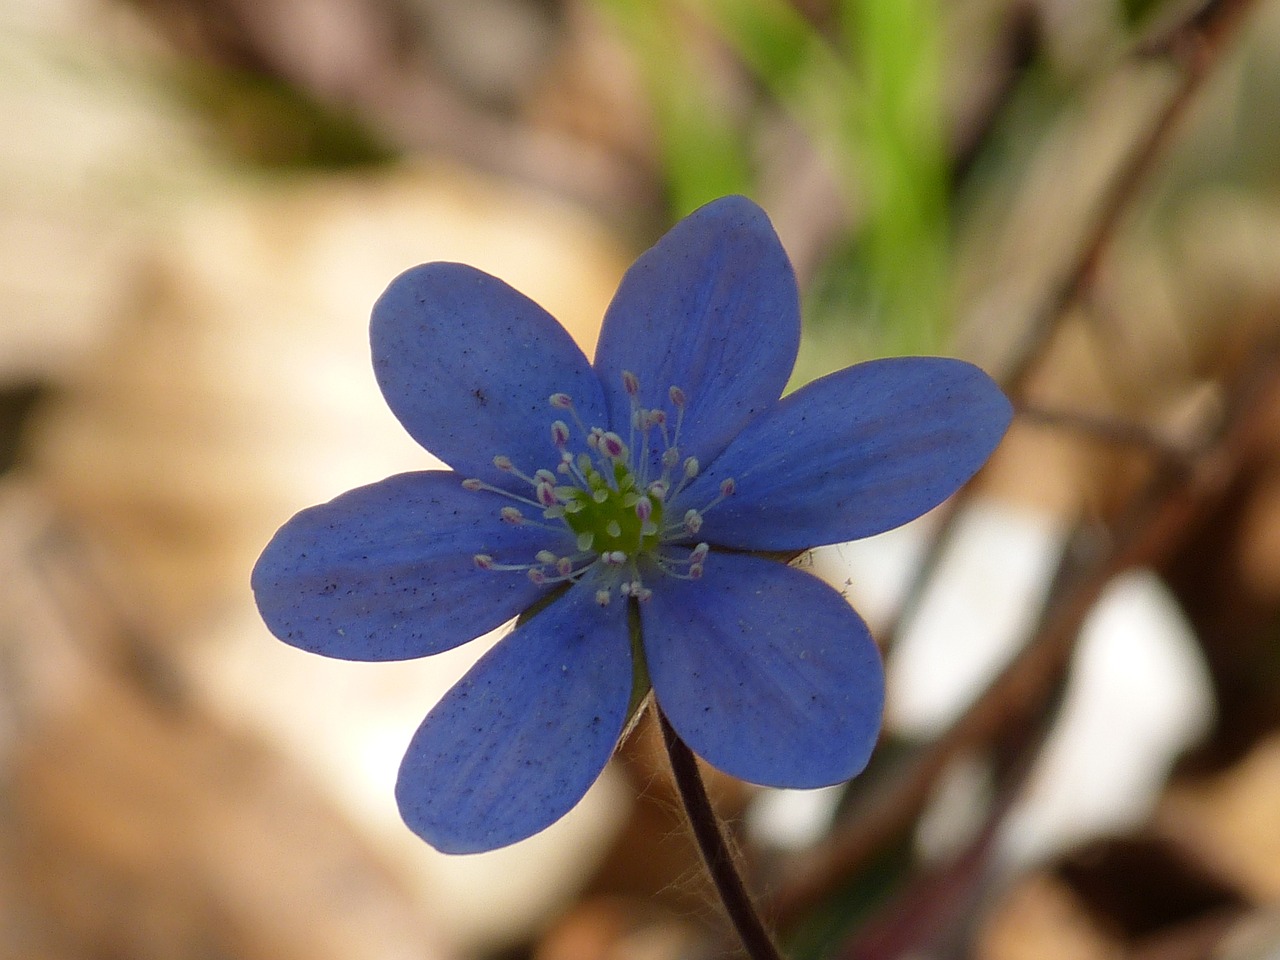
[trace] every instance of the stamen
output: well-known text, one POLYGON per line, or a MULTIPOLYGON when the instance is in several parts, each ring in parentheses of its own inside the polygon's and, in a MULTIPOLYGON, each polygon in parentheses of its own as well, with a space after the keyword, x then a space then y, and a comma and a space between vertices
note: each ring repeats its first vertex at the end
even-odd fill
POLYGON ((647 497, 641 497, 635 501, 635 511, 637 516, 643 523, 649 520, 652 513, 653 505, 651 500, 647 497))
POLYGON ((595 595, 595 599, 598 605, 602 607, 607 607, 611 601, 610 592, 605 589, 598 589, 595 595))
POLYGON ((550 395, 549 402, 552 407, 559 409, 573 409, 573 403, 572 398, 567 394, 559 392, 550 395))
POLYGON ((513 464, 509 457, 502 455, 495 455, 492 460, 493 465, 498 469, 505 472, 512 472, 514 468, 513 464))
POLYGON ((554 484, 545 481, 541 481, 537 484, 536 491, 536 495, 539 503, 544 507, 549 508, 555 506, 558 502, 558 497, 554 484))
POLYGON ((513 525, 521 525, 525 523, 527 519, 519 509, 514 507, 506 506, 501 509, 500 516, 503 521, 513 525))
POLYGON ((463 488, 471 492, 485 491, 494 493, 527 505, 540 508, 541 504, 536 501, 489 484, 474 478, 468 478, 462 482, 463 488))
POLYGON ((702 578, 704 571, 704 564, 709 552, 709 545, 702 541, 689 554, 688 558, 684 560, 677 559, 670 556, 658 556, 654 558, 658 566, 665 575, 678 579, 687 580, 696 580, 702 578), (680 568, 686 568, 686 572, 681 572, 680 568))
POLYGON ((680 442, 680 436, 686 409, 686 397, 684 391, 673 385, 669 390, 669 394, 677 410, 676 424, 671 442, 671 447, 678 447, 680 442))
POLYGON ((727 478, 721 482, 719 495, 713 499, 701 509, 701 513, 705 513, 720 503, 728 497, 733 495, 736 490, 736 481, 732 478, 727 478))
POLYGON ((557 420, 552 423, 551 430, 552 442, 558 448, 562 449, 567 445, 570 435, 568 426, 561 420, 557 420))
POLYGON ((599 442, 599 449, 606 456, 615 461, 624 459, 627 451, 621 437, 613 432, 602 433, 599 442))
POLYGON ((638 379, 635 374, 630 371, 623 370, 621 376, 624 389, 629 396, 633 397, 637 396, 639 389, 638 379))
POLYGON ((534 556, 539 563, 546 564, 552 564, 557 562, 558 558, 556 554, 551 551, 545 549, 540 551, 534 556))
POLYGON ((489 570, 493 569, 494 563, 494 558, 486 554, 475 554, 473 557, 473 562, 478 569, 485 570, 489 570))
POLYGON ((703 521, 701 514, 697 509, 689 509, 685 514, 683 520, 683 527, 690 535, 695 535, 700 531, 703 521))

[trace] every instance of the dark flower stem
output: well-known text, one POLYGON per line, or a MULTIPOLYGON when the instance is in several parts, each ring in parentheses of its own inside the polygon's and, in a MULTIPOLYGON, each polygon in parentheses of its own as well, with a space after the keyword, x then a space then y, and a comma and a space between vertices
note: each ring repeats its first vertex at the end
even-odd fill
POLYGON ((745 887, 708 796, 693 753, 674 730, 660 708, 654 704, 677 787, 694 836, 716 890, 748 956, 753 960, 783 960, 771 935, 765 927, 745 887))

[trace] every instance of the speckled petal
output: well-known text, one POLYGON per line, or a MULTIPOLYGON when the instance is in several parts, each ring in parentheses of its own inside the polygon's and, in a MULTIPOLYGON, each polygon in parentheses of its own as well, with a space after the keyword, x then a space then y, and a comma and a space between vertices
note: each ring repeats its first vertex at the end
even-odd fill
POLYGON ((510 487, 511 480, 492 465, 494 455, 505 455, 526 474, 556 466, 558 458, 550 436, 550 425, 565 414, 550 407, 548 400, 553 393, 570 394, 587 425, 604 423, 606 415, 602 391, 585 356, 566 331, 541 307, 503 282, 474 268, 455 263, 430 263, 410 269, 395 279, 373 307, 370 333, 375 375, 389 406, 413 438, 460 473, 510 487))
POLYGON ((278 531, 259 558, 251 578, 258 609, 272 633, 292 646, 331 657, 371 661, 410 659, 444 651, 472 639, 514 617, 546 591, 518 573, 476 569, 473 556, 484 552, 503 562, 532 563, 539 548, 561 546, 550 531, 502 523, 497 513, 509 500, 492 493, 465 491, 456 472, 437 471, 402 474, 346 493, 329 502, 300 512, 278 531))
POLYGON ((430 712, 413 738, 400 769, 396 795, 405 823, 432 846, 447 853, 481 852, 514 843, 546 828, 575 806, 603 769, 621 733, 630 696, 632 670, 624 602, 602 608, 594 601, 595 584, 577 584, 496 645, 430 712))
POLYGON ((744 197, 728 197, 709 203, 678 223, 628 270, 606 314, 594 362, 607 395, 613 427, 626 437, 630 414, 630 398, 622 387, 622 372, 627 369, 639 377, 641 405, 669 409, 668 388, 674 385, 686 392, 688 406, 680 444, 682 452, 710 461, 749 420, 778 400, 796 358, 800 329, 799 297, 792 267, 765 213, 744 197))
POLYGON ((813 576, 764 558, 711 552, 700 581, 661 580, 651 599, 641 607, 646 657, 657 701, 678 733, 698 755, 722 771, 751 782, 780 787, 810 788, 842 782, 863 769, 878 736, 883 702, 884 676, 878 652, 862 620, 836 591, 813 576))
POLYGON ((974 365, 948 358, 889 358, 859 364, 818 380, 782 400, 772 411, 753 422, 683 495, 679 506, 699 507, 713 500, 726 477, 735 479, 736 493, 706 513, 700 537, 713 544, 751 550, 788 550, 852 540, 880 533, 920 516, 950 496, 984 464, 1005 433, 1011 418, 1011 404, 988 376, 974 365))

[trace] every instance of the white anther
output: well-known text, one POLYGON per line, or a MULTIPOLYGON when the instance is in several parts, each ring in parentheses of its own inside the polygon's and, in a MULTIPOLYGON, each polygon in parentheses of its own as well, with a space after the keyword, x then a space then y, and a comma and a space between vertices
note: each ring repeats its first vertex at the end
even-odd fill
POLYGON ((623 386, 625 391, 629 396, 634 397, 638 394, 639 388, 638 379, 635 374, 630 371, 624 370, 621 375, 623 386))
POLYGON ((663 480, 657 480, 649 485, 647 491, 650 497, 659 501, 664 501, 669 489, 669 484, 663 480))
POLYGON ((678 448, 672 447, 664 451, 661 460, 663 467, 667 469, 674 468, 680 460, 680 453, 678 448))
POLYGON ((543 468, 535 472, 534 477, 534 481, 549 483, 553 485, 556 483, 556 475, 549 470, 543 468))
POLYGON ((602 554, 600 559, 608 566, 621 566, 627 562, 627 555, 622 551, 615 550, 602 554))
POLYGON ((699 563, 690 564, 688 575, 691 579, 699 579, 702 577, 704 570, 703 564, 699 563))
POLYGON ((626 447, 621 438, 618 434, 611 432, 607 432, 600 437, 599 450, 611 459, 616 460, 622 459, 626 453, 626 447))
POLYGON ((654 591, 638 583, 633 583, 632 596, 642 603, 649 601, 652 597, 654 591))
POLYGON ((556 569, 558 574, 562 577, 567 577, 573 572, 573 563, 569 557, 561 557, 556 563, 556 569))
POLYGON ((535 567, 528 569, 527 576, 530 581, 536 585, 543 585, 546 581, 545 573, 540 569, 535 567))
POLYGON ((549 397, 549 402, 552 407, 559 409, 570 409, 573 405, 572 399, 568 394, 556 392, 549 397))
POLYGON ((501 471, 509 472, 514 469, 513 464, 509 457, 502 455, 495 455, 492 461, 494 466, 501 471))
POLYGON ((478 569, 485 570, 491 570, 494 563, 494 558, 486 554, 477 554, 473 556, 473 562, 478 569))
POLYGON ((544 507, 553 507, 558 501, 555 489, 553 484, 545 481, 540 481, 537 485, 535 493, 539 503, 544 507))
POLYGON ((669 397, 674 406, 681 408, 685 406, 686 398, 684 391, 680 388, 674 385, 669 388, 669 397))
POLYGON ((600 589, 596 591, 595 598, 597 604, 602 607, 606 607, 610 604, 611 600, 610 592, 605 589, 600 589))
POLYGON ((555 553, 545 549, 537 552, 535 558, 539 563, 546 564, 551 564, 557 562, 557 557, 555 553))
POLYGON ((701 542, 695 546, 690 555, 690 562, 694 564, 700 564, 707 556, 709 552, 709 544, 705 542, 701 542))
POLYGON ((648 521, 652 513, 652 501, 647 497, 640 497, 635 504, 635 511, 638 518, 643 522, 648 521))
POLYGON ((476 478, 470 478, 462 480, 462 487, 466 490, 474 492, 480 491, 484 485, 482 481, 476 478))
POLYGON ((562 448, 567 444, 570 435, 568 426, 563 421, 557 420, 551 426, 551 432, 553 444, 558 448, 562 448))
POLYGON ((700 464, 697 458, 690 456, 684 462, 684 476, 688 479, 692 479, 698 475, 700 468, 700 464))
POLYGON ((720 495, 723 497, 727 497, 733 495, 736 489, 736 484, 733 478, 727 478, 720 483, 720 495))
POLYGON ((691 534, 697 534, 701 528, 703 522, 701 514, 695 509, 689 509, 685 514, 683 520, 683 524, 686 530, 691 534))
POLYGON ((501 519, 506 522, 515 525, 520 525, 524 523, 526 519, 518 508, 509 506, 504 506, 500 512, 501 519))

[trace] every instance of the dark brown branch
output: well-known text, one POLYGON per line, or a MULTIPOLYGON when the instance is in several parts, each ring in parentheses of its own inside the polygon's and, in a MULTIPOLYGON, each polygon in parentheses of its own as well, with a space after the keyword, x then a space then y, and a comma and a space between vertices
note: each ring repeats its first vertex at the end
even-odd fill
POLYGON ((1209 0, 1182 24, 1135 48, 1135 58, 1162 54, 1182 67, 1179 81, 1125 161, 1116 172, 1099 203, 1097 215, 1067 269, 1026 326, 1025 333, 1000 380, 1014 397, 1021 396, 1028 378, 1060 323, 1081 297, 1110 246, 1121 221, 1130 210, 1171 141, 1188 106, 1220 60, 1254 0, 1209 0))
POLYGON ((1024 423, 1068 430, 1110 445, 1129 447, 1144 451, 1170 466, 1185 464, 1192 455, 1193 451, 1143 424, 1114 418, 1069 411, 1048 410, 1031 404, 1018 404, 1017 412, 1024 423))

